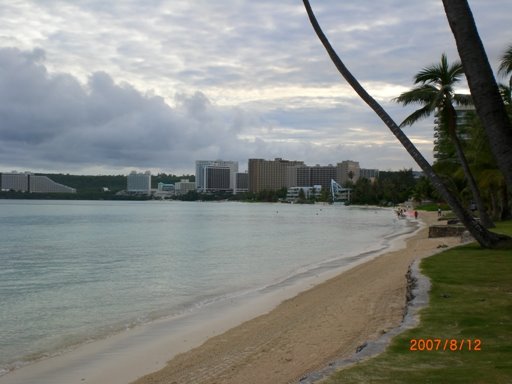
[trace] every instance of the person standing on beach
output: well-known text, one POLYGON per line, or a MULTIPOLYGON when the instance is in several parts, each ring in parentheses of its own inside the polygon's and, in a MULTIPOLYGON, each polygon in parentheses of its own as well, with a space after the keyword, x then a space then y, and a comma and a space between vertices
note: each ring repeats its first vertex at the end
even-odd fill
POLYGON ((418 211, 416 210, 415 209, 414 214, 415 219, 419 218, 418 217, 418 211))

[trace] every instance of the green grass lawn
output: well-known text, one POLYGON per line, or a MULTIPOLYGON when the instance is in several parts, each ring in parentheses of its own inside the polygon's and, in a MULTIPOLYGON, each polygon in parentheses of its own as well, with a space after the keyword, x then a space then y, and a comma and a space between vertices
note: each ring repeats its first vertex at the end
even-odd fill
MULTIPOLYGON (((381 355, 338 372, 324 382, 330 384, 341 383, 512 383, 512 250, 495 250, 481 249, 476 243, 452 249, 433 256, 424 260, 421 265, 422 271, 431 279, 432 285, 429 306, 421 311, 421 321, 419 326, 394 338, 388 349, 381 355), (415 347, 425 350, 410 351, 412 339, 433 340, 415 347)), ((498 224, 497 232, 512 235, 512 221, 498 224)))

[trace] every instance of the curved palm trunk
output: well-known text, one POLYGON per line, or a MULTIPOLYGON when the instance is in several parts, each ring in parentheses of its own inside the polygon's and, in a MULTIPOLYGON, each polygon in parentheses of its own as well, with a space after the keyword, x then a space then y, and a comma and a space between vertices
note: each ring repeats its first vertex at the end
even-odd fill
MULTIPOLYGON (((441 180, 435 173, 431 166, 408 138, 393 120, 380 105, 365 90, 347 68, 336 53, 319 25, 312 10, 308 0, 303 0, 310 21, 317 35, 327 51, 331 59, 340 73, 362 99, 381 119, 396 137, 425 173, 436 189, 450 206, 456 215, 482 247, 493 248, 499 246, 503 236, 490 232, 472 217, 470 213, 465 209, 461 205, 454 195, 450 193, 441 180)), ((511 240, 507 236, 506 240, 511 240)))
POLYGON ((473 199, 476 205, 482 225, 487 228, 494 228, 495 226, 486 209, 478 187, 470 168, 465 155, 463 151, 461 143, 456 131, 456 112, 453 106, 449 102, 447 106, 448 110, 448 130, 450 138, 454 145, 455 149, 472 194, 473 199))
POLYGON ((453 135, 452 141, 454 142, 455 149, 463 170, 472 194, 473 199, 478 210, 481 223, 487 228, 494 228, 495 226, 486 209, 478 187, 476 182, 470 169, 465 156, 459 139, 457 135, 453 135))
POLYGON ((509 188, 512 189, 512 124, 508 117, 483 45, 479 36, 471 10, 466 0, 443 0, 444 9, 455 39, 458 51, 477 112, 482 122, 488 137, 492 152, 503 175, 509 188))
POLYGON ((505 184, 500 188, 501 198, 501 207, 500 216, 501 220, 510 220, 512 217, 512 213, 510 209, 509 200, 508 195, 509 197, 509 195, 506 184, 505 184))

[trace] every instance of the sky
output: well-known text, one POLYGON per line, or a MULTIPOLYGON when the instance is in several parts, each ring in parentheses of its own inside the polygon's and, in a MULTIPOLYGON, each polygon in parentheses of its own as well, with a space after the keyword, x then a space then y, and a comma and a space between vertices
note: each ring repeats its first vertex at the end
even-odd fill
MULTIPOLYGON (((303 160, 308 165, 326 165, 348 160, 358 161, 361 167, 384 170, 419 169, 388 129, 357 96, 337 72, 315 34, 300 0, 123 0, 115 1, 93 0, 57 1, 0 0, 0 172, 19 171, 82 174, 126 174, 133 170, 180 174, 194 173, 196 160, 238 160, 240 171, 246 170, 248 158, 303 160)), ((311 0, 311 4, 323 29, 347 67, 399 124, 415 108, 395 104, 392 99, 412 87, 414 74, 426 66, 438 62, 443 52, 451 62, 458 59, 455 43, 440 0, 407 1, 403 0, 311 0)), ((471 0, 470 5, 491 64, 496 73, 501 55, 510 44, 512 4, 510 0, 471 0)), ((426 120, 404 130, 428 160, 432 161, 433 121, 426 120)), ((461 83, 458 92, 468 92, 465 84, 461 83)))

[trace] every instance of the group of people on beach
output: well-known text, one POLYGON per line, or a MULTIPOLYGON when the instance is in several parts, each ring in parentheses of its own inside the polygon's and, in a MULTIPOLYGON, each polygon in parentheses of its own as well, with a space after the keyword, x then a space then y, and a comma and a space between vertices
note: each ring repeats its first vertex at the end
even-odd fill
POLYGON ((404 208, 399 208, 395 210, 398 218, 403 218, 407 216, 407 215, 414 216, 415 219, 419 218, 418 217, 418 211, 416 210, 413 211, 415 212, 410 213, 404 208))

